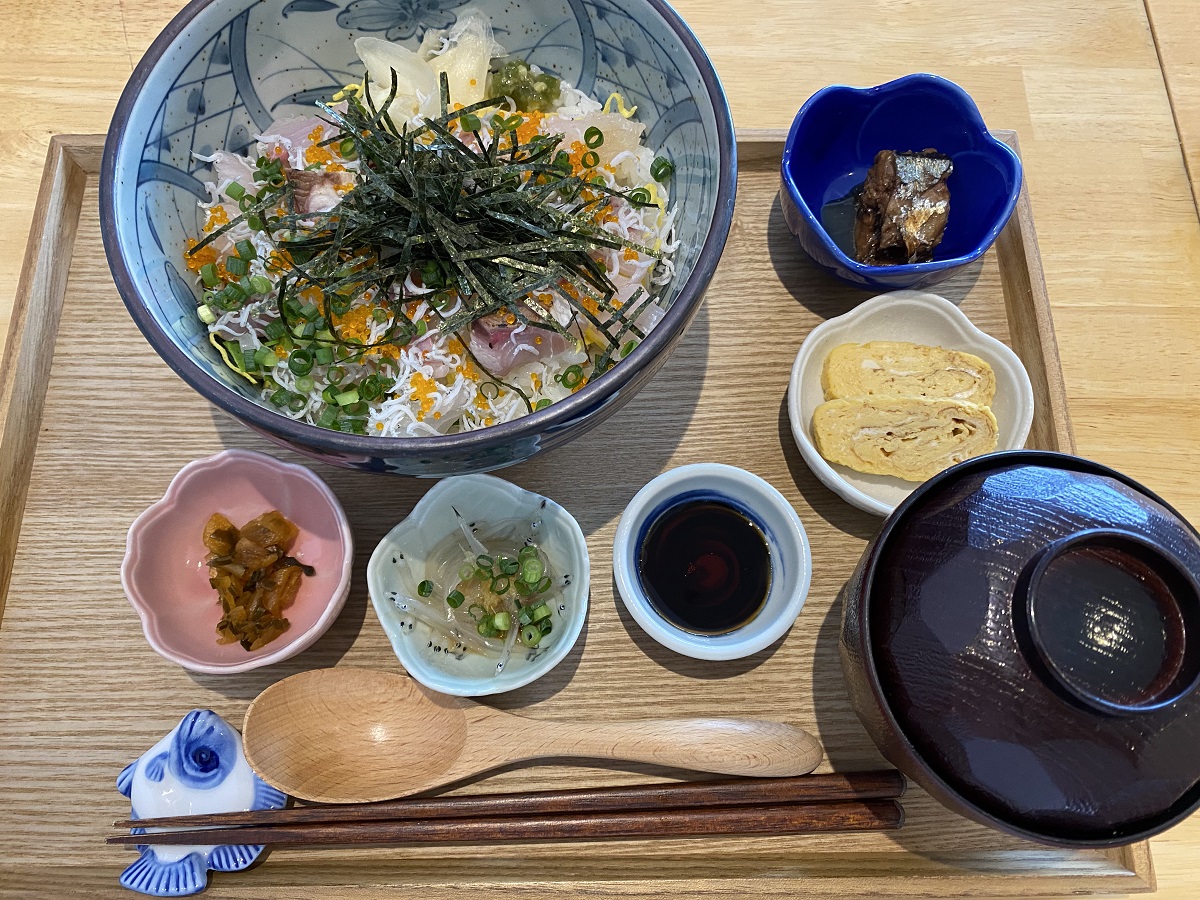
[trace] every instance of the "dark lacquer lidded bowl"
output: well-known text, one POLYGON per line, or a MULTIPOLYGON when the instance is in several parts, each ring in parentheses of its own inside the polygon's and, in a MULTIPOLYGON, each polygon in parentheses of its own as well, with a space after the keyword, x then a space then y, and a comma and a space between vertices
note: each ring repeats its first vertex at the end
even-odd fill
POLYGON ((843 662, 856 711, 884 755, 945 805, 975 820, 1019 836, 1057 845, 1103 847, 1137 841, 1169 827, 1200 806, 1200 534, 1161 499, 1118 472, 1075 457, 1038 451, 1013 451, 969 460, 927 481, 890 516, 868 547, 844 593, 843 662))

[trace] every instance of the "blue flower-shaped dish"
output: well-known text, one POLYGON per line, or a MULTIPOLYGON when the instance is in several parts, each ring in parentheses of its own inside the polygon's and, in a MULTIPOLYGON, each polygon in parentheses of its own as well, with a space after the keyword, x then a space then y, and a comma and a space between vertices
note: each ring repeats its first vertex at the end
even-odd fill
MULTIPOLYGON (((279 808, 285 807, 288 797, 256 776, 245 759, 239 733, 212 710, 200 709, 190 711, 170 733, 120 773, 116 787, 131 800, 131 818, 139 819, 279 808)), ((240 871, 254 864, 264 849, 262 845, 138 845, 140 856, 121 874, 120 883, 126 888, 153 896, 184 896, 200 892, 206 887, 208 871, 240 871)), ((147 833, 145 828, 133 828, 131 834, 147 833)))
POLYGON ((388 438, 340 433, 293 420, 263 404, 256 388, 221 363, 197 314, 197 287, 184 266, 186 240, 200 236, 204 222, 196 202, 208 196, 203 183, 210 164, 195 157, 221 149, 242 153, 277 118, 314 113, 316 103, 363 76, 353 40, 365 36, 386 37, 415 49, 426 30, 452 26, 463 13, 465 0, 193 0, 172 20, 138 64, 116 108, 103 157, 101 212, 105 247, 116 285, 133 319, 154 349, 192 388, 251 428, 308 456, 341 466, 416 475, 440 476, 497 469, 569 441, 617 411, 662 366, 698 310, 723 249, 732 220, 736 181, 736 148, 730 111, 716 71, 693 33, 665 0, 473 0, 472 5, 489 16, 496 38, 510 53, 550 70, 601 101, 620 91, 646 127, 645 144, 674 163, 670 197, 677 207, 675 277, 662 298, 671 308, 646 339, 611 371, 556 404, 518 420, 467 433, 417 438, 388 438))
POLYGON ((852 285, 872 289, 924 288, 941 281, 985 254, 1013 213, 1021 185, 1021 164, 1015 152, 990 134, 972 98, 956 84, 932 74, 913 74, 872 88, 858 89, 835 84, 816 93, 801 107, 790 129, 782 159, 780 200, 786 224, 803 248, 821 268, 852 285), (945 233, 930 262, 890 266, 871 266, 856 261, 834 242, 821 219, 825 205, 845 197, 864 180, 879 150, 915 152, 932 148, 952 158, 953 172, 949 179, 950 213, 945 233))

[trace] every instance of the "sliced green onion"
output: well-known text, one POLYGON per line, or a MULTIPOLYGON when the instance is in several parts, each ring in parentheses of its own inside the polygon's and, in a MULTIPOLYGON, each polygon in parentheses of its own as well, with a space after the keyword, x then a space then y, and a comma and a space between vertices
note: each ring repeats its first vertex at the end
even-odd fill
POLYGON ((530 625, 526 625, 520 631, 518 637, 519 641, 525 646, 531 648, 536 648, 540 643, 542 636, 540 631, 536 626, 530 625))
POLYGON ((587 168, 592 168, 599 164, 599 156, 595 151, 591 150, 585 152, 581 158, 582 165, 587 168))
POLYGON ((213 310, 209 305, 205 304, 200 306, 197 311, 198 316, 202 322, 208 325, 216 323, 217 317, 213 310))
POLYGON ((638 345, 636 340, 630 340, 624 344, 620 352, 620 357, 624 358, 630 354, 638 345))
POLYGON ((674 171, 674 165, 667 159, 663 157, 656 157, 651 164, 650 171, 652 178, 659 183, 663 183, 670 179, 674 171))
POLYGON ((456 589, 451 591, 447 596, 446 601, 449 606, 453 608, 457 608, 461 606, 465 600, 464 594, 460 591, 456 589))
POLYGON ((522 562, 528 559, 535 558, 538 556, 538 551, 536 547, 531 545, 526 545, 518 552, 518 560, 522 562))
POLYGON ((328 365, 332 363, 333 359, 333 349, 327 346, 319 346, 314 349, 314 360, 317 365, 328 365))
POLYGON ((587 147, 591 149, 595 149, 603 145, 604 141, 604 133, 598 128, 592 125, 584 133, 584 141, 587 147))
POLYGON ((477 632, 484 637, 494 637, 500 633, 495 627, 493 623, 493 618, 489 615, 485 615, 479 622, 477 626, 477 632))
POLYGON ((336 408, 331 406, 327 406, 322 410, 315 423, 320 427, 329 429, 335 427, 337 421, 338 415, 336 408))
POLYGON ((328 381, 332 384, 336 384, 342 381, 345 377, 347 373, 346 369, 341 366, 334 366, 327 374, 328 381))
POLYGON ((550 606, 544 602, 538 604, 531 609, 531 622, 535 624, 550 617, 552 613, 550 606))
POLYGON ((288 400, 288 396, 290 392, 285 389, 281 388, 270 395, 269 401, 276 407, 282 407, 286 405, 288 400))
POLYGON ((553 624, 551 619, 545 618, 536 623, 536 626, 543 636, 552 632, 553 628, 553 624))
POLYGON ((477 115, 470 113, 466 113, 459 117, 459 123, 462 130, 469 132, 480 131, 481 123, 477 115))
POLYGON ((306 397, 296 393, 292 393, 288 399, 288 403, 289 409, 293 412, 299 412, 307 406, 308 401, 306 397))
POLYGON ((361 401, 344 406, 343 410, 347 415, 356 416, 367 416, 369 413, 369 406, 366 402, 361 401))
POLYGON ((501 556, 497 561, 500 571, 504 575, 515 575, 520 569, 520 563, 518 560, 508 556, 501 556))
POLYGON ((249 265, 247 261, 235 256, 229 256, 226 261, 226 269, 232 275, 239 278, 247 274, 249 270, 249 265))
POLYGON ((241 352, 242 353, 243 369, 247 371, 255 371, 258 367, 256 360, 256 351, 252 348, 243 348, 241 352))
POLYGON ((254 231, 264 231, 264 224, 262 219, 256 214, 248 214, 245 220, 247 227, 254 231))
POLYGON ((267 338, 272 341, 276 341, 283 337, 286 332, 286 326, 281 320, 275 320, 264 326, 264 331, 267 338))
POLYGON ((246 239, 238 241, 235 245, 235 252, 240 259, 247 261, 257 258, 257 252, 252 242, 246 239))
POLYGON ((420 597, 427 597, 432 595, 435 586, 431 580, 426 579, 419 583, 417 590, 420 597))
POLYGON ((499 611, 492 615, 491 619, 493 627, 500 632, 506 632, 511 626, 511 616, 509 612, 505 611, 499 611))
POLYGON ((479 393, 487 399, 494 399, 499 396, 500 388, 495 382, 489 381, 481 384, 479 388, 479 393))
POLYGON ((338 392, 337 387, 331 384, 324 388, 322 392, 322 399, 329 404, 334 404, 334 399, 338 392))
POLYGON ((245 196, 246 192, 245 188, 240 184, 236 182, 233 182, 225 188, 224 193, 229 197, 235 201, 239 201, 245 196))
POLYGON ((335 404, 343 407, 359 401, 359 391, 355 388, 350 388, 349 390, 336 394, 333 399, 335 404))
POLYGON ((340 143, 339 148, 340 155, 344 158, 351 159, 355 157, 357 153, 355 141, 351 138, 346 138, 340 143))
POLYGON ((493 557, 482 554, 476 557, 476 563, 480 568, 487 569, 491 569, 494 563, 493 557))
POLYGON ((422 336, 426 334, 428 329, 428 326, 425 320, 421 319, 416 324, 416 332, 417 336, 422 336))
POLYGON ((651 203, 651 195, 649 191, 644 188, 637 188, 627 193, 627 199, 634 204, 643 206, 651 203))
POLYGON ((201 279, 206 287, 211 288, 217 287, 221 282, 215 263, 207 263, 201 267, 200 272, 201 279))
POLYGON ((521 580, 531 585, 537 584, 544 574, 545 570, 545 566, 540 558, 534 557, 523 561, 521 567, 521 580))
POLYGON ((545 593, 551 586, 552 582, 549 576, 545 576, 536 584, 535 589, 536 593, 545 593))
POLYGON ((377 307, 372 310, 371 315, 374 322, 381 324, 388 321, 391 316, 387 310, 381 307, 377 307))
POLYGON ((474 576, 476 570, 474 565, 470 563, 464 563, 458 571, 458 576, 461 582, 467 580, 474 576))
POLYGON ((254 355, 256 363, 260 368, 267 369, 275 367, 278 363, 278 357, 272 348, 264 346, 256 350, 254 355))
POLYGON ((581 384, 584 379, 584 372, 580 365, 575 364, 569 367, 563 372, 561 382, 563 386, 569 389, 573 389, 581 384))
POLYGON ((511 586, 511 582, 509 578, 504 576, 498 576, 492 580, 490 588, 493 593, 500 595, 507 593, 511 586))
POLYGON ((534 411, 538 411, 548 407, 553 403, 549 398, 542 398, 537 401, 534 406, 534 411))
POLYGON ((299 376, 308 375, 311 371, 313 367, 313 355, 310 351, 303 349, 297 349, 292 352, 288 358, 288 367, 291 372, 299 376))
POLYGON ((261 275, 253 275, 250 279, 250 283, 255 293, 260 294, 268 294, 272 289, 272 285, 269 279, 261 275))
MULTIPOLYGON (((301 393, 306 395, 311 393, 315 387, 315 380, 310 376, 301 376, 295 379, 296 390, 301 393)), ((274 356, 273 352, 271 355, 274 356)))

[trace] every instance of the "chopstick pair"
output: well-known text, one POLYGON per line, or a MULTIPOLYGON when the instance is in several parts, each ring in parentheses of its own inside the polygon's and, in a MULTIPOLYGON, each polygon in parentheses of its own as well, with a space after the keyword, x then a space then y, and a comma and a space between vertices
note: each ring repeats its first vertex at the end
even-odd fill
POLYGON ((368 845, 509 840, 766 834, 895 829, 903 823, 903 811, 895 800, 903 794, 906 781, 897 771, 798 776, 794 778, 735 780, 403 800, 371 804, 320 806, 114 822, 115 827, 171 828, 176 830, 108 837, 109 844, 194 844, 199 833, 190 829, 203 828, 203 844, 268 844, 274 846, 368 845))

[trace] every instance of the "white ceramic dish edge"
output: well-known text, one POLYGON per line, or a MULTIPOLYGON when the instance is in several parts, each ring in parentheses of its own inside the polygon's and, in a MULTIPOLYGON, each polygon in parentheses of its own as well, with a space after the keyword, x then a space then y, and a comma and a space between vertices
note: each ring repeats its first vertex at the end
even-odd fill
POLYGON ((811 548, 803 525, 794 508, 779 491, 760 477, 737 467, 716 463, 701 463, 679 466, 652 479, 631 500, 618 523, 613 550, 614 577, 621 600, 640 627, 654 640, 671 650, 693 658, 716 661, 744 658, 768 647, 788 632, 803 608, 811 584, 812 566, 811 548), (664 620, 651 605, 638 585, 637 546, 642 526, 657 509, 692 491, 719 495, 742 505, 758 519, 771 519, 764 531, 771 545, 772 559, 782 559, 786 581, 795 582, 788 591, 774 575, 767 601, 758 616, 747 625, 723 635, 704 635, 687 632, 664 620), (788 567, 797 569, 793 578, 788 567))
POLYGON ((590 562, 584 533, 572 515, 557 502, 492 475, 470 474, 440 480, 378 544, 367 565, 367 585, 372 604, 397 657, 411 677, 432 690, 456 696, 485 696, 510 691, 528 684, 550 671, 570 653, 583 629, 586 620, 590 589, 590 562), (546 544, 542 547, 561 572, 563 557, 574 556, 569 606, 571 614, 566 627, 549 650, 531 665, 519 668, 512 667, 500 675, 469 678, 436 668, 415 652, 401 625, 402 614, 388 598, 387 571, 392 556, 414 530, 421 529, 419 536, 428 551, 452 532, 444 529, 436 534, 426 526, 429 518, 454 504, 468 521, 489 520, 478 511, 481 498, 496 499, 508 513, 501 518, 521 517, 521 509, 545 503, 545 509, 572 540, 572 552, 546 544))
POLYGON ((997 395, 991 407, 1001 429, 997 450, 1023 449, 1034 418, 1033 388, 1022 362, 1008 346, 976 327, 954 303, 938 295, 921 291, 903 290, 875 296, 849 312, 821 323, 804 339, 791 370, 788 394, 788 412, 793 435, 805 462, 822 483, 857 508, 881 516, 888 516, 919 484, 889 477, 869 475, 827 462, 818 452, 810 436, 813 409, 825 399, 819 380, 825 357, 834 346, 846 342, 863 343, 872 340, 895 340, 934 345, 971 352, 989 362, 997 376, 997 395))

